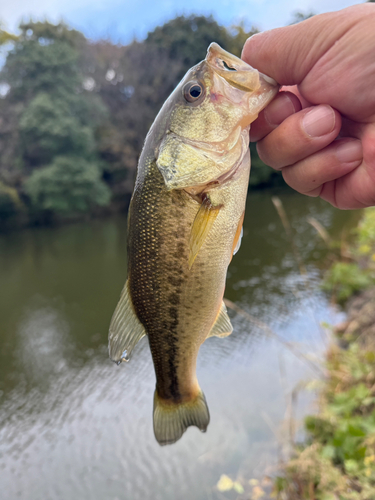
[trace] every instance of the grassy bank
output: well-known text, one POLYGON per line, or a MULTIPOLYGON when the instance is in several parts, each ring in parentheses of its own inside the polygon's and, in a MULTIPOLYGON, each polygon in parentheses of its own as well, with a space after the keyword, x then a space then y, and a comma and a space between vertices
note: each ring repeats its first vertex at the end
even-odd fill
POLYGON ((375 500, 375 311, 375 208, 364 210, 364 215, 355 231, 354 241, 341 252, 341 257, 329 268, 322 285, 348 311, 348 320, 335 330, 335 338, 327 353, 326 367, 326 377, 319 392, 319 412, 305 419, 306 442, 295 447, 294 455, 284 467, 283 473, 275 480, 274 497, 281 500, 375 500))

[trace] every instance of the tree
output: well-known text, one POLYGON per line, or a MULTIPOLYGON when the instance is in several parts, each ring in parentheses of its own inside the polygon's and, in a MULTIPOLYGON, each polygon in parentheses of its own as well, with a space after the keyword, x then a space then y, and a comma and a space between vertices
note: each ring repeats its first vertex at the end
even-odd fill
POLYGON ((87 212, 95 205, 104 206, 108 204, 110 199, 110 190, 101 180, 101 174, 97 165, 88 162, 80 157, 59 156, 54 158, 53 162, 49 165, 42 169, 34 171, 25 183, 25 189, 27 193, 31 198, 33 207, 38 210, 47 210, 60 215, 69 215, 78 212, 87 212))
MULTIPOLYGON (((256 30, 242 22, 227 29, 219 25, 212 17, 194 16, 180 16, 149 32, 145 42, 134 41, 126 46, 114 45, 108 41, 90 42, 79 32, 68 27, 64 23, 32 22, 21 24, 18 37, 0 30, 0 40, 12 41, 5 65, 0 72, 0 175, 2 207, 9 212, 21 205, 13 203, 15 192, 29 208, 58 214, 93 209, 94 205, 108 202, 108 186, 111 190, 113 202, 118 207, 125 207, 132 188, 139 156, 147 133, 157 113, 187 70, 205 57, 209 45, 213 40, 227 50, 239 56, 244 43, 256 30), (82 183, 87 177, 90 167, 92 171, 91 185, 82 183), (74 192, 74 179, 82 186, 74 192), (63 176, 63 168, 67 169, 68 179, 63 176), (62 200, 64 192, 67 197, 66 206, 62 200), (63 184, 58 191, 60 179, 63 184), (82 169, 82 178, 77 169, 82 169)), ((265 182, 272 177, 254 153, 252 183, 265 182)))
POLYGON ((21 32, 7 58, 6 63, 1 73, 1 79, 10 85, 10 91, 9 98, 14 101, 28 101, 39 92, 54 92, 59 88, 64 88, 68 92, 77 89, 80 85, 80 79, 79 68, 77 63, 79 55, 77 49, 78 39, 84 39, 82 35, 69 29, 62 23, 56 26, 47 22, 41 23, 31 23, 19 25, 21 32))
POLYGON ((6 31, 2 28, 2 25, 0 21, 0 46, 16 41, 18 38, 17 36, 6 31))
POLYGON ((312 17, 316 14, 315 13, 311 11, 306 13, 304 13, 300 11, 296 11, 293 15, 293 19, 290 25, 296 24, 312 17))
POLYGON ((224 48, 238 57, 240 57, 244 45, 247 39, 251 36, 259 32, 257 28, 253 26, 249 27, 246 26, 246 23, 243 19, 239 24, 235 24, 231 26, 228 30, 229 35, 228 45, 224 48))
POLYGON ((176 61, 181 61, 183 65, 181 77, 189 68, 205 58, 208 46, 213 42, 216 42, 224 48, 228 47, 230 43, 230 36, 225 28, 217 23, 212 16, 207 17, 192 15, 188 17, 180 16, 166 23, 162 26, 149 33, 145 41, 146 45, 151 46, 158 47, 166 51, 171 60, 176 61))
MULTIPOLYGON (((0 80, 9 85, 9 91, 0 108, 5 119, 0 125, 0 178, 19 186, 24 180, 14 173, 21 172, 23 177, 31 174, 32 184, 25 183, 27 193, 33 193, 31 199, 34 207, 62 212, 59 207, 63 206, 61 200, 55 203, 36 202, 37 183, 59 178, 62 165, 71 165, 71 160, 61 164, 61 156, 79 158, 74 164, 83 169, 82 175, 87 177, 87 167, 91 165, 98 189, 91 189, 91 194, 98 194, 98 201, 93 198, 90 204, 86 203, 86 194, 82 190, 82 204, 77 201, 78 193, 73 197, 75 202, 68 202, 69 209, 86 207, 87 210, 96 203, 101 205, 108 197, 99 196, 103 192, 108 190, 98 176, 100 162, 98 156, 96 135, 98 126, 107 120, 106 109, 98 95, 84 88, 86 76, 81 68, 84 67, 82 55, 87 43, 82 34, 70 29, 62 23, 55 25, 46 22, 30 23, 20 25, 21 32, 8 56, 4 67, 0 74, 0 80), (12 123, 11 130, 7 129, 5 120, 12 123), (100 191, 98 182, 102 184, 100 191)), ((79 179, 77 171, 73 174, 70 168, 71 179, 79 179)))
POLYGON ((240 56, 244 41, 256 30, 248 31, 243 23, 237 26, 232 26, 229 32, 211 17, 197 16, 184 17, 180 16, 149 33, 144 43, 134 42, 126 47, 120 47, 101 42, 94 47, 96 64, 93 76, 99 88, 99 94, 110 110, 112 125, 111 129, 107 128, 100 133, 100 153, 106 161, 106 177, 120 195, 129 187, 129 180, 133 179, 144 139, 158 111, 188 69, 204 58, 210 43, 215 40, 226 49, 240 56))
POLYGON ((19 123, 21 138, 21 147, 23 151, 23 156, 27 163, 30 167, 43 165, 48 163, 52 160, 54 156, 66 153, 88 158, 93 154, 94 148, 94 134, 92 128, 86 125, 83 125, 81 120, 67 109, 67 103, 64 99, 57 97, 53 100, 50 94, 40 92, 31 102, 21 117, 19 123))

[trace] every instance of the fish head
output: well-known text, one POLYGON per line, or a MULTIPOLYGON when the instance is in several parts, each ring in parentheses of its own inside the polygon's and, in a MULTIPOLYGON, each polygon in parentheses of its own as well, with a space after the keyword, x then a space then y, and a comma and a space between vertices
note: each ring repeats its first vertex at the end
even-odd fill
POLYGON ((200 63, 189 70, 160 112, 168 113, 168 125, 157 151, 157 165, 168 189, 185 189, 195 191, 203 191, 208 184, 225 181, 241 162, 247 151, 249 142, 249 125, 278 92, 279 86, 274 80, 260 73, 245 62, 221 48, 218 44, 213 43, 209 46, 206 58, 200 63))

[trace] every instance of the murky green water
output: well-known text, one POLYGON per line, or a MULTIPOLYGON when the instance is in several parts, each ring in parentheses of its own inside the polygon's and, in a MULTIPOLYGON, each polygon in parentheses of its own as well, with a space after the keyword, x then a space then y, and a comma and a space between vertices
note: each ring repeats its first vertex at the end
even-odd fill
MULTIPOLYGON (((222 473, 248 479, 271 471, 277 459, 278 444, 275 433, 285 414, 290 391, 298 381, 312 375, 306 362, 239 316, 232 313, 234 332, 228 339, 211 338, 202 346, 198 360, 198 377, 209 404, 211 421, 206 435, 191 427, 176 445, 160 448, 154 440, 152 428, 152 403, 155 380, 147 340, 143 339, 134 352, 131 362, 118 367, 109 361, 107 354, 107 328, 126 276, 126 217, 120 216, 110 219, 52 229, 35 229, 0 236, 0 497, 9 500, 136 500, 219 499, 214 487, 222 473)), ((302 351, 321 356, 324 350, 324 336, 319 325, 321 321, 334 322, 339 316, 318 288, 321 265, 327 254, 324 244, 306 221, 307 216, 315 216, 336 238, 354 215, 336 210, 324 202, 286 192, 281 197, 296 234, 296 244, 308 269, 307 286, 299 273, 290 245, 271 201, 271 192, 253 193, 248 201, 242 247, 231 263, 225 296, 269 325, 284 339, 295 342, 302 351)), ((301 404, 299 413, 305 411, 306 405, 301 404)))

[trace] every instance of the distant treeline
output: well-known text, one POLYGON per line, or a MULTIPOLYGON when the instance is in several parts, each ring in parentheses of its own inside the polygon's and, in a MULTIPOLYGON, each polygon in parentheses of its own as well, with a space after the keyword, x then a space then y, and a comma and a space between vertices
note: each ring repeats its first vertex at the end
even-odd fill
MULTIPOLYGON (((11 44, 5 64, 0 72, 0 226, 18 224, 39 224, 78 216, 126 208, 132 190, 138 158, 147 132, 162 104, 188 69, 204 58, 209 44, 214 40, 224 48, 239 56, 245 41, 254 31, 248 31, 241 25, 228 28, 221 26, 210 16, 179 17, 152 31, 143 42, 134 41, 126 46, 116 45, 107 40, 94 42, 86 39, 83 34, 62 24, 54 25, 47 22, 33 22, 21 24, 18 36, 0 30, 0 44, 11 44)), ((274 175, 256 156, 254 147, 252 185, 269 183, 274 175)))

